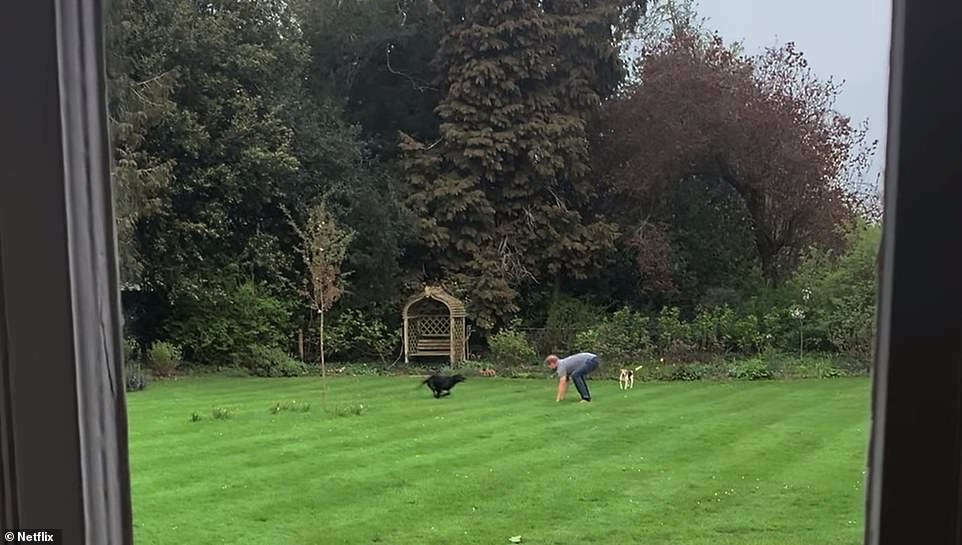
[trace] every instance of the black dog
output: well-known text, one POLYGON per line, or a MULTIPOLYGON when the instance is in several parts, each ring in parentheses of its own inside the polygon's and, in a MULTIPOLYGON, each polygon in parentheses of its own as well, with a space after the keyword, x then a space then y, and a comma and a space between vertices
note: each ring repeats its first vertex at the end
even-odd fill
POLYGON ((444 376, 435 374, 429 377, 420 384, 427 384, 432 391, 435 398, 439 398, 445 396, 450 395, 450 391, 456 384, 467 380, 462 374, 456 374, 452 376, 444 376))

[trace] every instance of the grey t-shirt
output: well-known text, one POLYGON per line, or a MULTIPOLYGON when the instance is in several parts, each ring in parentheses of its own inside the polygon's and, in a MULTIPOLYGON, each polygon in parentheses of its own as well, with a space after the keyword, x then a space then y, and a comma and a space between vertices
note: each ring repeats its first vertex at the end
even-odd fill
POLYGON ((589 361, 597 356, 596 355, 588 352, 583 352, 581 353, 575 354, 559 360, 556 369, 558 377, 566 377, 586 366, 589 361))

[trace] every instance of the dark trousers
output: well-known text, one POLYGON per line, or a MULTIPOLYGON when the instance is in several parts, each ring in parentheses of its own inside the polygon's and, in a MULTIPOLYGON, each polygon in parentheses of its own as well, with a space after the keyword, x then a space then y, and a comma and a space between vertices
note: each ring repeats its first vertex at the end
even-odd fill
POLYGON ((597 357, 590 360, 581 368, 572 373, 571 377, 582 399, 590 402, 591 398, 586 382, 586 376, 598 368, 599 362, 597 357))

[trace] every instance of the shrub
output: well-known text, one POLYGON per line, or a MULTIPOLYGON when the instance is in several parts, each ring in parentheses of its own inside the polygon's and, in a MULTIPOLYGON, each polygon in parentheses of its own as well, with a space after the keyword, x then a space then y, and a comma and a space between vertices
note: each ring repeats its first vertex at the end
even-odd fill
POLYGON ((387 363, 389 359, 395 356, 401 341, 401 332, 396 329, 392 330, 380 319, 356 309, 347 309, 337 315, 325 328, 325 349, 330 351, 331 355, 349 358, 378 358, 381 363, 387 363))
POLYGON ((798 293, 790 286, 766 287, 759 295, 750 298, 736 311, 737 317, 732 342, 736 344, 738 352, 745 354, 757 354, 773 349, 798 352, 798 320, 791 317, 790 308, 799 302, 798 293))
POLYGON ((690 324, 683 321, 680 315, 680 310, 676 307, 664 307, 659 314, 657 322, 657 343, 659 350, 665 353, 682 353, 690 351, 693 347, 692 338, 692 328, 690 324))
POLYGON ((151 368, 158 376, 172 376, 182 361, 182 353, 179 346, 167 342, 159 341, 152 344, 149 350, 149 359, 151 368))
POLYGON ((492 359, 499 365, 503 367, 520 367, 537 363, 538 355, 524 334, 515 330, 516 324, 515 322, 511 327, 504 329, 490 337, 489 344, 492 359))
POLYGON ((810 310, 806 320, 806 344, 819 342, 828 348, 839 352, 864 370, 869 368, 873 348, 877 283, 877 258, 881 235, 881 227, 862 223, 852 226, 848 233, 848 246, 845 252, 837 255, 827 252, 812 251, 806 256, 791 283, 799 299, 804 289, 810 296, 806 305, 810 310))
POLYGON ((186 354, 192 361, 209 365, 230 365, 249 361, 253 355, 249 350, 256 346, 281 348, 287 345, 289 332, 292 328, 287 304, 272 295, 265 289, 248 282, 232 286, 213 285, 203 289, 197 298, 183 297, 176 302, 173 322, 169 326, 172 340, 185 348, 186 354))
POLYGON ((147 380, 146 375, 143 371, 141 364, 138 362, 133 362, 131 363, 125 364, 125 391, 131 392, 144 390, 147 386, 147 380))
POLYGON ((750 314, 735 319, 727 333, 729 347, 740 353, 749 354, 760 352, 765 343, 765 336, 762 332, 758 318, 754 315, 750 314))
POLYGON ((538 344, 539 353, 571 352, 577 350, 580 345, 576 337, 581 333, 599 325, 604 321, 604 310, 579 299, 568 297, 560 297, 549 307, 544 333, 538 344))
POLYGON ((728 377, 738 380, 760 380, 773 378, 773 374, 766 363, 758 358, 755 358, 746 360, 738 361, 729 366, 728 377))
POLYGON ((840 367, 837 355, 818 355, 814 356, 808 356, 801 360, 796 357, 789 358, 782 363, 782 374, 787 377, 796 378, 811 378, 818 379, 835 378, 843 376, 846 374, 840 367))
POLYGON ((699 350, 714 353, 726 351, 733 343, 733 334, 735 330, 736 318, 734 312, 726 305, 709 308, 699 306, 696 310, 696 314, 691 326, 692 339, 699 350))
POLYGON ((140 346, 136 341, 130 338, 125 338, 123 347, 124 349, 124 366, 125 388, 126 392, 140 391, 146 388, 147 384, 147 379, 142 367, 141 362, 140 346))
MULTIPOLYGON (((579 332, 572 346, 581 347, 582 350, 588 350, 582 347, 591 347, 590 351, 596 354, 607 361, 612 358, 603 348, 604 340, 603 336, 604 332, 603 328, 599 326, 595 326, 586 330, 579 332)), ((612 363, 616 364, 620 363, 612 359, 612 363)))
POLYGON ((267 377, 290 377, 307 375, 310 371, 306 364, 291 357, 281 349, 274 347, 254 346, 249 349, 249 358, 245 365, 254 376, 267 377))
POLYGON ((139 362, 141 359, 141 350, 137 341, 129 337, 125 337, 123 340, 123 354, 125 363, 130 363, 139 362))
POLYGON ((596 353, 604 360, 614 365, 633 365, 642 360, 650 352, 651 346, 649 330, 649 318, 638 312, 626 308, 615 312, 596 327, 580 333, 576 338, 575 348, 579 350, 586 350, 596 353))
POLYGON ((834 327, 829 335, 830 342, 844 355, 863 371, 869 369, 871 363, 875 338, 875 312, 874 301, 868 302, 857 295, 852 295, 837 300, 837 304, 834 327))

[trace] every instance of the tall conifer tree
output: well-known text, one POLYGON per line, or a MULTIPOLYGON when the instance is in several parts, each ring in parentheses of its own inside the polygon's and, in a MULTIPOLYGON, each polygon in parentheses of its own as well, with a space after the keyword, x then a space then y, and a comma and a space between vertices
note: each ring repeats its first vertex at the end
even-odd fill
POLYGON ((517 310, 518 289, 530 283, 557 283, 566 278, 580 278, 600 265, 617 234, 614 226, 589 212, 596 188, 590 177, 586 126, 603 99, 612 93, 626 73, 618 51, 618 32, 624 25, 637 23, 637 15, 619 1, 576 2, 572 1, 479 0, 470 2, 448 2, 445 6, 446 32, 435 62, 443 95, 438 110, 440 140, 427 144, 402 134, 408 203, 421 219, 419 237, 424 248, 425 272, 429 280, 445 280, 468 300, 482 327, 493 327, 517 310))

